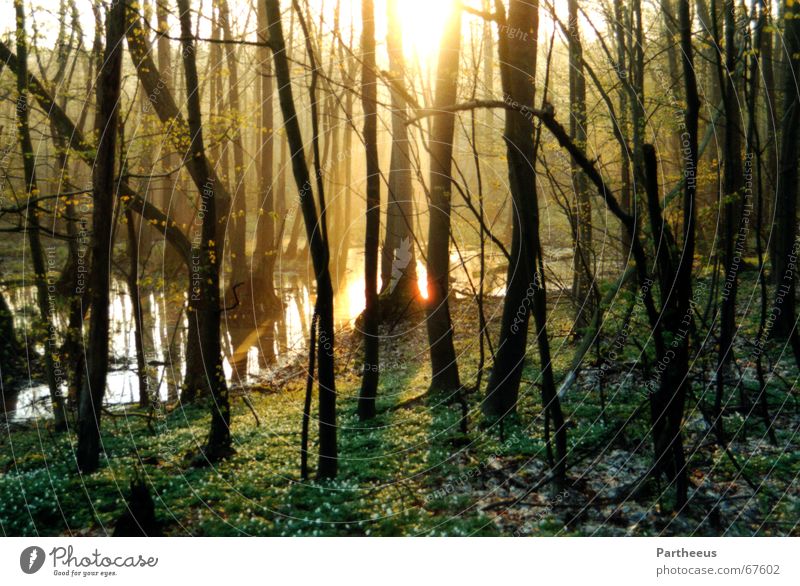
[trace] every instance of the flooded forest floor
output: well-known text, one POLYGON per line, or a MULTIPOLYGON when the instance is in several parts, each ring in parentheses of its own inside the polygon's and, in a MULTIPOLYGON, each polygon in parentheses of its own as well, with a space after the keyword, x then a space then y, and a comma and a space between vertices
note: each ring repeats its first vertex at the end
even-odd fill
MULTIPOLYGON (((645 382, 648 367, 634 338, 610 361, 606 345, 622 326, 626 308, 622 302, 608 312, 600 361, 594 348, 587 354, 578 382, 561 399, 569 428, 568 482, 564 487, 550 484, 545 429, 537 380, 539 368, 534 338, 531 334, 517 417, 502 424, 487 424, 479 410, 492 358, 486 346, 482 389, 464 393, 468 413, 464 432, 463 408, 457 397, 427 393, 430 377, 424 321, 414 319, 383 328, 377 419, 362 425, 355 414, 362 364, 359 335, 352 329, 337 333, 337 390, 339 394, 339 479, 322 482, 300 480, 300 434, 305 382, 305 359, 300 357, 262 381, 232 389, 235 455, 215 467, 192 468, 187 457, 205 442, 210 416, 204 405, 175 405, 154 417, 132 406, 118 406, 104 418, 105 461, 99 472, 83 478, 74 471, 74 434, 56 434, 44 419, 14 425, 0 433, 0 530, 7 535, 110 535, 123 511, 132 478, 144 479, 155 501, 157 519, 167 535, 797 535, 800 512, 800 417, 794 364, 788 355, 770 366, 769 403, 779 447, 771 446, 761 417, 734 406, 740 393, 731 386, 731 406, 724 419, 730 440, 726 450, 719 446, 698 406, 713 401, 713 348, 696 353, 692 398, 687 407, 684 431, 691 484, 689 506, 679 514, 670 513, 672 493, 662 481, 631 490, 653 462, 645 382)), ((475 385, 479 361, 478 322, 474 300, 461 298, 452 307, 462 381, 468 389, 475 385)), ((565 295, 551 294, 550 331, 557 381, 565 374, 575 352, 572 308, 565 295)), ((752 394, 758 389, 746 346, 738 354, 737 380, 752 394)), ((499 323, 500 305, 495 298, 486 307, 490 325, 499 323)), ((754 337, 758 324, 746 315, 740 338, 754 337)), ((316 455, 316 428, 312 425, 312 466, 316 455)))

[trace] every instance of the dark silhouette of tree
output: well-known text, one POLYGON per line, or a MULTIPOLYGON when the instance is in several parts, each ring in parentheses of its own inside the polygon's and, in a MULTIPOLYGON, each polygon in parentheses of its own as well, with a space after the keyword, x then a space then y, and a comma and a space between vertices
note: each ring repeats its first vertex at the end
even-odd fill
POLYGON ((725 64, 718 67, 722 78, 719 83, 723 88, 723 105, 725 118, 724 137, 723 206, 724 210, 721 248, 723 259, 724 281, 722 285, 722 297, 720 321, 720 345, 717 365, 714 413, 718 430, 722 433, 722 406, 728 367, 733 358, 733 342, 736 331, 736 305, 739 269, 744 255, 746 243, 746 232, 741 231, 741 219, 744 196, 744 181, 741 144, 742 135, 740 101, 735 81, 737 76, 736 7, 732 0, 727 0, 724 7, 725 19, 725 64))
POLYGON ((429 224, 427 260, 428 297, 427 302, 427 326, 432 374, 431 389, 449 391, 460 389, 458 366, 453 341, 453 329, 449 306, 449 290, 452 182, 452 163, 455 116, 452 112, 442 111, 456 103, 457 95, 461 33, 461 6, 454 2, 442 36, 439 53, 433 109, 442 112, 434 115, 430 143, 430 179, 429 224))
POLYGON ((319 422, 319 449, 318 478, 332 478, 336 476, 338 465, 336 431, 336 394, 333 351, 334 345, 333 290, 329 267, 329 249, 323 228, 324 218, 318 218, 314 196, 314 190, 305 156, 302 137, 295 107, 285 41, 283 35, 279 0, 266 0, 270 42, 284 125, 291 154, 292 166, 299 197, 317 283, 317 296, 314 313, 318 320, 317 342, 318 346, 319 422))
MULTIPOLYGON (((679 0, 678 13, 686 105, 683 122, 684 140, 683 165, 684 179, 682 210, 682 248, 672 263, 675 267, 674 276, 664 271, 661 277, 662 321, 672 340, 667 350, 662 336, 659 358, 666 359, 668 355, 672 357, 662 375, 657 389, 649 395, 650 399, 655 455, 655 470, 663 472, 677 491, 675 507, 678 511, 686 504, 688 496, 688 481, 682 435, 682 423, 689 384, 689 337, 686 332, 693 322, 692 276, 695 246, 698 149, 698 128, 700 104, 697 86, 692 39, 692 22, 689 0, 679 0)), ((645 173, 650 201, 658 197, 655 154, 651 152, 645 173)))
POLYGON ((375 403, 379 378, 379 337, 380 309, 378 305, 378 259, 380 220, 380 174, 377 144, 377 82, 375 58, 375 40, 374 7, 372 0, 362 0, 362 105, 364 112, 364 138, 366 154, 366 176, 367 186, 365 244, 365 294, 366 304, 363 323, 364 349, 364 363, 358 408, 359 417, 362 421, 370 419, 375 416, 375 403))
MULTIPOLYGON (((575 249, 573 268, 573 297, 576 308, 576 328, 583 328, 588 325, 596 305, 593 292, 592 208, 586 179, 582 171, 572 162, 572 182, 575 195, 575 209, 572 220, 575 249)), ((578 18, 578 0, 569 0, 568 7, 569 90, 571 111, 570 122, 570 136, 580 148, 585 149, 587 138, 586 89, 583 64, 583 49, 578 18)))
POLYGON ((529 319, 533 313, 540 361, 543 408, 555 429, 556 453, 553 465, 559 481, 564 481, 566 458, 566 429, 554 381, 547 328, 546 287, 539 265, 542 253, 539 232, 539 216, 535 166, 536 160, 532 116, 528 111, 533 109, 539 17, 538 2, 511 1, 507 20, 501 2, 496 2, 498 26, 523 31, 525 35, 499 35, 498 47, 504 100, 515 107, 507 109, 504 136, 507 146, 509 182, 513 204, 511 257, 509 262, 499 342, 496 349, 493 370, 488 384, 484 412, 491 417, 503 417, 515 411, 526 350, 529 319))
POLYGON ((790 339, 796 362, 800 366, 800 339, 796 325, 796 263, 793 259, 798 253, 797 234, 798 157, 800 134, 800 89, 796 80, 800 77, 800 7, 797 3, 786 0, 783 7, 785 57, 783 77, 784 87, 783 115, 781 119, 779 164, 776 199, 776 223, 774 231, 774 260, 773 275, 776 286, 774 305, 780 312, 780 319, 775 321, 773 334, 782 339, 790 339))
POLYGON ((98 468, 101 449, 100 423, 108 369, 111 248, 114 203, 116 190, 115 173, 119 107, 125 15, 124 2, 115 2, 109 10, 106 19, 106 47, 102 66, 99 70, 98 104, 95 126, 100 132, 93 177, 92 242, 92 261, 89 278, 91 312, 88 339, 88 377, 79 397, 78 426, 78 439, 76 454, 78 468, 84 473, 92 473, 98 468))
MULTIPOLYGON (((151 51, 138 14, 129 8, 126 33, 130 54, 136 68, 139 80, 155 112, 163 124, 167 126, 167 141, 169 146, 182 155, 185 166, 198 192, 200 203, 209 195, 209 186, 213 189, 215 201, 220 210, 229 210, 230 197, 224 184, 209 161, 205 149, 195 155, 189 148, 196 139, 191 133, 188 122, 181 113, 164 77, 153 61, 151 51)), ((203 299, 199 273, 190 274, 194 265, 187 259, 187 264, 190 268, 188 298, 186 347, 185 351, 186 369, 181 400, 189 403, 199 396, 208 397, 211 393, 212 379, 217 376, 207 369, 206 354, 202 346, 201 322, 197 317, 203 299)), ((218 262, 222 262, 224 232, 220 230, 215 218, 215 235, 209 239, 215 248, 218 262)), ((186 255, 193 261, 196 257, 195 250, 186 255)))
POLYGON ((182 55, 187 87, 187 129, 191 138, 188 148, 186 165, 196 182, 201 185, 200 208, 203 212, 202 218, 200 247, 196 253, 200 255, 198 273, 192 276, 197 290, 192 292, 198 303, 196 307, 191 307, 190 320, 196 320, 198 336, 202 351, 204 370, 211 400, 211 423, 208 438, 199 462, 215 462, 233 453, 231 442, 229 393, 222 363, 220 324, 221 309, 220 304, 219 273, 223 252, 223 242, 217 239, 217 210, 219 194, 224 192, 212 171, 205 154, 198 80, 195 57, 196 53, 189 4, 189 0, 178 0, 182 45, 182 55))

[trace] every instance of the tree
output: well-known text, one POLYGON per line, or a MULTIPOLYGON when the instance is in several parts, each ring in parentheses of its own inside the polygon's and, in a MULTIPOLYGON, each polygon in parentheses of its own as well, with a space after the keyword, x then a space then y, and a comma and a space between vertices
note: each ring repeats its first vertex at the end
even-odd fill
MULTIPOLYGON (((630 148, 623 158, 631 158, 631 167, 632 179, 629 193, 622 192, 631 199, 624 208, 639 223, 641 219, 640 210, 644 179, 641 174, 644 166, 643 157, 646 125, 644 71, 645 63, 644 28, 642 14, 641 0, 630 0, 626 9, 620 9, 624 18, 625 40, 621 47, 627 52, 627 69, 619 71, 620 83, 627 89, 628 96, 626 101, 630 109, 629 125, 632 138, 630 148)), ((625 236, 622 241, 625 246, 623 256, 630 255, 630 244, 625 236)))
MULTIPOLYGON (((681 510, 688 499, 688 482, 682 436, 683 414, 689 386, 689 337, 684 331, 691 326, 693 319, 692 276, 695 246, 696 206, 698 151, 698 126, 700 106, 693 53, 690 0, 680 0, 678 13, 686 105, 683 122, 684 137, 683 156, 684 179, 682 209, 682 249, 677 259, 671 262, 675 266, 674 279, 670 273, 662 277, 662 319, 672 339, 670 350, 666 350, 662 341, 661 357, 666 358, 670 352, 673 358, 663 373, 657 391, 650 393, 650 400, 655 456, 655 470, 663 472, 676 490, 676 509, 681 510)), ((650 187, 648 199, 653 200, 656 188, 654 156, 651 155, 646 176, 650 187)))
POLYGON ((387 48, 389 59, 389 88, 391 100, 391 128, 392 144, 388 186, 388 200, 386 216, 386 227, 381 260, 382 299, 381 306, 382 317, 404 311, 412 301, 419 298, 416 270, 415 241, 413 226, 414 207, 412 181, 412 167, 407 122, 407 111, 406 98, 408 91, 405 80, 406 74, 400 20, 397 9, 397 0, 387 0, 387 48))
POLYGON ((15 0, 14 4, 17 24, 16 39, 20 67, 17 73, 17 90, 19 96, 16 109, 18 138, 22 153, 26 200, 26 228, 33 267, 41 335, 45 336, 44 349, 45 374, 50 395, 56 429, 62 431, 66 429, 66 415, 60 389, 60 381, 55 370, 61 366, 57 362, 57 350, 54 345, 55 335, 55 328, 50 310, 51 304, 48 294, 47 271, 40 233, 38 196, 39 192, 36 175, 36 164, 29 123, 27 56, 28 41, 25 26, 25 14, 22 0, 15 0))
POLYGON ((364 363, 358 409, 359 416, 362 421, 373 418, 375 414, 375 402, 379 377, 379 326, 380 318, 378 302, 378 257, 380 222, 380 174, 377 144, 377 86, 375 54, 374 6, 372 0, 362 0, 362 105, 364 112, 364 138, 366 154, 367 188, 365 240, 365 293, 366 305, 363 322, 364 350, 364 363))
POLYGON ((278 306, 279 300, 275 293, 273 276, 276 257, 276 250, 280 244, 276 230, 277 207, 276 202, 276 190, 282 197, 282 191, 273 187, 273 169, 275 140, 273 114, 273 78, 268 43, 268 33, 265 2, 258 0, 258 41, 264 45, 258 48, 260 104, 260 129, 263 140, 260 144, 258 171, 260 188, 258 197, 259 207, 257 222, 255 251, 253 261, 254 287, 265 293, 267 306, 278 306))
POLYGON ((17 336, 14 324, 13 315, 4 296, 0 291, 0 403, 5 403, 6 393, 10 394, 16 390, 21 380, 25 367, 22 357, 22 349, 17 336))
MULTIPOLYGON (((53 129, 77 157, 92 169, 95 165, 95 147, 87 141, 82 131, 70 118, 65 111, 52 97, 42 83, 33 74, 27 74, 27 83, 30 96, 34 97, 40 108, 50 119, 53 129)), ((173 220, 169 219, 164 212, 152 203, 144 199, 124 178, 120 178, 118 191, 126 206, 148 221, 148 225, 162 234, 187 267, 190 261, 191 246, 189 241, 173 220)), ((16 76, 22 71, 20 59, 0 40, 0 59, 16 76)))
POLYGON ((800 5, 790 0, 785 0, 783 9, 785 50, 787 55, 784 66, 784 102, 780 133, 780 146, 776 201, 776 225, 774 229, 775 248, 773 273, 776 285, 774 307, 778 308, 780 319, 775 320, 773 334, 777 337, 790 340, 797 364, 800 364, 800 339, 796 326, 796 263, 795 258, 798 251, 797 236, 798 153, 800 149, 800 88, 796 80, 800 77, 800 5))
POLYGON ((122 64, 122 43, 125 20, 124 2, 114 2, 108 12, 106 20, 106 44, 103 64, 99 72, 98 102, 95 126, 100 132, 95 165, 93 170, 92 257, 89 279, 91 314, 88 337, 89 353, 87 357, 88 377, 79 398, 78 425, 78 439, 76 454, 78 468, 84 473, 93 473, 98 467, 101 448, 100 423, 108 369, 109 332, 110 277, 113 216, 116 188, 116 151, 122 64))
POLYGON ((200 248, 193 253, 200 255, 197 273, 192 275, 194 299, 197 303, 188 319, 197 321, 198 340, 202 348, 204 370, 211 400, 211 423, 208 437, 199 462, 215 462, 230 455, 234 451, 231 444, 229 395, 222 363, 220 320, 221 309, 220 304, 219 271, 223 253, 223 242, 217 237, 217 219, 218 193, 222 191, 205 155, 198 78, 195 58, 196 52, 189 5, 189 0, 178 0, 178 5, 183 48, 182 54, 187 86, 187 129, 191 138, 188 147, 187 166, 198 184, 202 185, 200 209, 202 213, 200 248))
MULTIPOLYGON (((81 273, 79 226, 85 226, 86 221, 85 214, 80 213, 76 198, 68 198, 64 206, 64 214, 66 233, 69 238, 67 260, 59 279, 60 291, 68 296, 69 312, 67 329, 61 349, 61 362, 68 374, 68 383, 66 400, 68 409, 76 407, 86 368, 82 340, 85 315, 84 298, 80 285, 81 273)), ((70 19, 72 27, 68 35, 67 3, 62 0, 59 9, 60 22, 56 56, 58 68, 48 89, 52 92, 60 86, 67 89, 62 92, 60 103, 62 108, 67 108, 67 96, 71 80, 70 72, 75 70, 79 55, 80 42, 73 48, 73 44, 80 32, 80 15, 75 3, 70 3, 70 19), (74 55, 71 67, 69 63, 71 55, 74 55)), ((49 120, 56 156, 59 188, 75 189, 71 176, 72 162, 66 140, 59 133, 53 121, 49 120)), ((95 36, 97 46, 92 49, 95 54, 102 54, 102 31, 99 26, 95 36)), ((89 108, 83 108, 78 126, 84 126, 89 108)), ((93 60, 88 60, 89 80, 93 80, 93 60)), ((87 83, 87 94, 93 85, 93 81, 87 83)))
MULTIPOLYGON (((576 164, 572 161, 572 180, 575 197, 575 211, 573 215, 573 235, 575 246, 573 269, 573 298, 576 305, 576 327, 581 328, 587 326, 594 311, 592 257, 592 210, 586 178, 576 164)), ((578 19, 578 0, 568 0, 569 87, 571 116, 570 121, 570 135, 579 147, 585 149, 587 140, 586 85, 583 69, 583 50, 578 19)))
MULTIPOLYGON (((155 112, 166 129, 166 141, 175 151, 182 152, 185 167, 197 190, 201 205, 209 196, 211 187, 216 202, 222 211, 230 208, 230 197, 224 184, 211 165, 206 150, 193 151, 189 148, 198 138, 191 133, 189 124, 180 111, 165 79, 153 60, 150 48, 138 14, 128 7, 129 25, 125 30, 130 54, 136 68, 139 80, 155 112)), ((211 397, 212 380, 217 376, 207 370, 206 351, 202 346, 201 322, 197 317, 203 297, 202 286, 200 272, 194 269, 201 264, 196 248, 185 253, 186 263, 190 268, 188 297, 186 349, 185 353, 186 369, 181 400, 189 402, 199 397, 211 397)), ((222 263, 223 240, 219 236, 225 236, 214 219, 215 235, 209 240, 217 250, 216 255, 222 263)), ((200 107, 198 102, 195 121, 199 125, 200 107)), ((208 216, 205 212, 202 219, 204 225, 208 216)), ((191 102, 187 91, 187 105, 191 102)), ((187 58, 183 57, 185 71, 187 58)), ((174 225, 174 221, 167 221, 168 225, 174 225)), ((214 310, 219 314, 219 306, 214 310)), ((189 49, 194 52, 193 44, 189 49)))
POLYGON ((139 385, 139 407, 146 408, 150 406, 150 392, 145 355, 144 342, 145 331, 140 282, 140 268, 139 249, 141 241, 138 235, 138 229, 136 218, 131 210, 127 209, 124 216, 127 235, 127 250, 129 257, 129 268, 126 275, 126 279, 131 302, 131 309, 134 319, 134 343, 135 347, 137 376, 139 385))
POLYGON ((740 107, 735 81, 737 60, 736 37, 736 8, 733 0, 727 0, 724 7, 725 19, 725 65, 719 67, 723 89, 723 103, 725 118, 724 148, 723 199, 724 215, 722 253, 723 257, 724 281, 722 285, 722 303, 720 321, 720 343, 717 367, 714 412, 718 429, 722 433, 722 406, 727 369, 733 357, 733 342, 736 329, 736 304, 739 270, 746 242, 746 231, 741 230, 741 217, 744 194, 744 178, 742 166, 740 107))
POLYGON ((461 8, 459 3, 453 1, 441 41, 438 62, 434 105, 433 109, 440 112, 434 116, 430 142, 430 179, 429 224, 427 260, 428 297, 427 304, 427 327, 432 373, 431 390, 457 391, 460 387, 458 367, 453 340, 453 330, 448 298, 449 290, 452 178, 452 162, 455 121, 455 113, 445 110, 456 103, 461 32, 461 8))
MULTIPOLYGON (((158 196, 156 200, 160 209, 165 210, 173 221, 184 219, 188 216, 188 206, 182 198, 172 197, 178 192, 176 174, 171 172, 179 165, 179 157, 170 148, 162 156, 164 177, 157 182, 158 196)), ((163 73, 161 80, 166 91, 175 92, 174 76, 179 69, 172 66, 173 57, 169 37, 169 16, 168 3, 160 1, 155 3, 157 32, 156 44, 157 64, 158 70, 163 73)), ((168 247, 164 253, 166 266, 172 269, 181 265, 181 260, 174 247, 168 247)), ((167 347, 164 352, 171 352, 171 348, 167 347)))
POLYGON ((562 483, 565 477, 566 451, 566 429, 554 381, 547 329, 546 287, 539 265, 542 255, 539 231, 539 216, 535 166, 536 158, 532 118, 536 69, 539 11, 538 2, 511 0, 507 20, 501 2, 495 2, 499 26, 524 32, 519 35, 500 34, 498 45, 504 101, 515 106, 506 110, 504 138, 507 145, 509 183, 513 204, 512 241, 499 341, 483 407, 486 414, 492 417, 503 417, 515 411, 526 350, 529 319, 533 312, 540 361, 543 408, 555 428, 556 448, 555 474, 562 483))
POLYGON ((245 176, 245 155, 240 121, 244 114, 240 101, 240 83, 239 70, 230 20, 230 13, 227 0, 219 0, 219 18, 223 34, 223 39, 226 44, 225 55, 228 72, 228 102, 234 121, 232 130, 233 160, 233 187, 227 221, 230 233, 231 283, 233 287, 246 279, 246 232, 247 194, 245 176))
POLYGON ((334 347, 334 319, 333 290, 329 267, 329 250, 323 228, 324 219, 318 218, 314 196, 314 190, 305 156, 302 137, 295 107, 285 41, 283 34, 279 0, 267 0, 267 18, 280 104, 291 155, 293 172, 298 191, 317 284, 317 298, 315 304, 315 317, 318 317, 319 329, 317 338, 318 350, 319 420, 319 449, 318 478, 331 478, 336 477, 338 466, 336 431, 336 394, 333 351, 334 347))
MULTIPOLYGON (((612 22, 616 50, 615 69, 619 80, 618 101, 618 116, 615 121, 620 134, 623 139, 620 146, 620 168, 621 182, 620 201, 623 209, 630 214, 633 204, 631 178, 631 168, 632 154, 628 147, 627 141, 630 134, 628 110, 628 68, 628 54, 625 30, 625 8, 622 0, 614 0, 613 7, 613 15, 609 15, 612 22)), ((632 247, 627 230, 623 227, 621 231, 621 258, 623 265, 627 265, 632 247)))

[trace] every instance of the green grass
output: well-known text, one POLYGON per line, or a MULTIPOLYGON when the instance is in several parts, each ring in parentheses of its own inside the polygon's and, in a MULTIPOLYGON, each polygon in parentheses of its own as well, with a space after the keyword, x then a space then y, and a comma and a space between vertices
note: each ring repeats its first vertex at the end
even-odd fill
POLYGON ((137 474, 146 479, 157 504, 158 515, 169 533, 184 535, 324 535, 491 534, 495 532, 490 520, 475 512, 463 515, 459 497, 448 496, 428 505, 424 496, 457 472, 458 464, 448 462, 451 430, 447 405, 435 409, 443 414, 432 418, 426 409, 404 409, 393 418, 381 416, 365 428, 353 415, 355 401, 343 401, 340 417, 340 476, 335 481, 301 483, 299 476, 299 410, 302 403, 302 393, 295 388, 276 395, 253 395, 254 405, 264 423, 257 427, 251 414, 237 398, 234 403, 233 425, 237 454, 213 468, 190 468, 183 457, 203 442, 210 417, 199 407, 175 410, 161 422, 156 436, 149 432, 141 417, 107 419, 103 435, 107 459, 99 472, 81 478, 70 464, 72 435, 56 436, 46 429, 13 432, 0 448, 4 472, 0 477, 0 525, 6 535, 55 535, 86 532, 99 535, 111 530, 122 511, 129 481, 137 474))
MULTIPOLYGON (((169 535, 511 535, 796 534, 800 511, 797 476, 800 469, 797 398, 776 380, 769 385, 772 409, 784 406, 777 419, 778 448, 760 440, 765 430, 758 416, 744 426, 739 413, 726 417, 727 428, 747 431, 731 448, 749 478, 766 485, 754 498, 725 453, 702 436, 702 425, 687 418, 686 446, 699 448, 689 458, 689 474, 695 481, 698 501, 675 520, 669 513, 669 491, 660 486, 652 493, 619 506, 608 502, 608 490, 635 479, 636 471, 646 469, 651 457, 647 408, 617 433, 612 433, 644 400, 640 365, 626 382, 616 372, 604 381, 606 412, 603 420, 598 389, 586 378, 573 388, 562 403, 569 424, 570 482, 564 490, 545 485, 528 495, 525 490, 548 474, 535 345, 532 339, 517 416, 502 426, 489 424, 480 417, 480 393, 470 394, 468 434, 460 431, 461 409, 448 396, 424 395, 430 380, 424 353, 411 352, 424 343, 424 332, 416 332, 403 347, 384 348, 386 360, 397 366, 382 371, 377 419, 365 425, 354 415, 360 379, 342 359, 338 376, 340 474, 335 481, 300 480, 300 428, 304 380, 294 380, 269 393, 251 392, 260 427, 240 396, 233 399, 234 456, 214 467, 191 468, 188 457, 204 442, 211 417, 203 406, 178 407, 157 420, 151 432, 143 417, 106 417, 102 426, 106 457, 99 472, 83 478, 74 471, 72 434, 55 434, 45 422, 0 436, 0 530, 7 535, 109 534, 123 511, 130 481, 137 476, 146 480, 154 497, 158 517, 169 535), (718 507, 722 520, 718 526, 709 525, 707 500, 729 495, 718 507), (511 498, 522 502, 484 510, 486 505, 511 498)), ((477 359, 473 323, 459 323, 455 325, 463 380, 472 385, 477 359)), ((554 348, 561 346, 570 315, 562 308, 550 323, 554 348)), ((566 342, 553 358, 558 379, 570 363, 574 346, 566 342)), ((621 303, 610 315, 605 327, 609 341, 619 329, 624 308, 621 303)), ((620 364, 635 363, 640 351, 630 342, 617 358, 620 364)), ((358 349, 342 335, 339 350, 358 356, 358 349)), ((743 322, 746 337, 756 331, 757 323, 748 315, 743 322)), ((795 374, 790 359, 778 367, 795 374)), ((312 454, 316 453, 316 430, 312 424, 312 454)), ((462 306, 461 317, 475 312, 462 306)), ((698 416, 693 402, 686 412, 698 416)))

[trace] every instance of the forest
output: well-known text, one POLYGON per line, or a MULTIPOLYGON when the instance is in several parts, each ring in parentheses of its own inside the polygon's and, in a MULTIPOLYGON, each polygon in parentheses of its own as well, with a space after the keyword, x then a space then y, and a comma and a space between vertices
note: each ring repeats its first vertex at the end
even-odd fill
POLYGON ((800 1, 780 0, 4 0, 0 38, 0 534, 10 536, 800 536, 800 342, 797 301, 800 134, 800 1))

